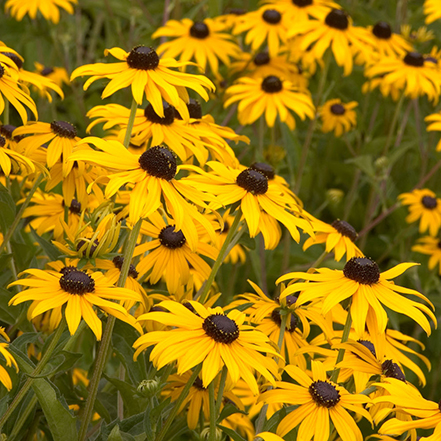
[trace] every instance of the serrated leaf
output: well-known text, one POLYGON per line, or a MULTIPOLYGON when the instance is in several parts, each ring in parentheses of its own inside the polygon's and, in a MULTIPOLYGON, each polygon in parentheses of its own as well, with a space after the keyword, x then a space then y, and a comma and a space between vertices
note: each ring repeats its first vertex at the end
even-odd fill
POLYGON ((54 245, 39 235, 38 234, 35 229, 33 229, 31 225, 30 227, 32 232, 35 238, 35 239, 41 247, 47 256, 51 261, 55 261, 60 257, 61 253, 54 245))
POLYGON ((231 429, 221 425, 218 425, 218 426, 224 433, 230 437, 235 441, 246 441, 245 438, 241 437, 237 432, 231 429))
POLYGON ((13 222, 16 214, 16 206, 14 201, 6 188, 1 184, 0 185, 0 229, 5 235, 13 222))
POLYGON ((237 408, 235 405, 228 403, 223 408, 218 418, 217 423, 218 424, 226 418, 233 414, 237 413, 241 413, 242 414, 247 415, 247 412, 245 412, 237 408))

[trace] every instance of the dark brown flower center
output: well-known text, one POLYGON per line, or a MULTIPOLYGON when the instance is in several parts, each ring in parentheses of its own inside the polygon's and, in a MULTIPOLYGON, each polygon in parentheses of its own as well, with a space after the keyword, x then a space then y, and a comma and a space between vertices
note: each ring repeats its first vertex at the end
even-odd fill
POLYGON ((329 12, 325 19, 325 23, 330 27, 341 30, 345 30, 348 28, 349 24, 348 14, 344 11, 338 9, 334 9, 330 12, 329 12))
POLYGON ((190 31, 190 35, 195 38, 200 39, 204 39, 208 37, 210 33, 208 26, 203 22, 199 22, 197 21, 191 26, 190 31))
POLYGON ((77 131, 76 127, 69 123, 64 121, 53 121, 50 125, 52 132, 61 137, 69 139, 74 139, 77 135, 77 131))
POLYGON ((0 135, 0 147, 4 147, 6 143, 6 138, 4 138, 4 137, 0 135))
POLYGON ((373 343, 367 340, 358 339, 358 343, 362 344, 365 347, 371 352, 374 357, 376 357, 376 353, 375 348, 373 343))
MULTIPOLYGON (((115 256, 112 261, 114 263, 115 267, 121 271, 124 261, 124 257, 120 256, 115 256)), ((130 264, 129 269, 128 275, 134 279, 136 279, 137 278, 139 274, 136 270, 133 264, 130 264)))
POLYGON ((59 281, 60 287, 66 292, 70 294, 75 294, 82 295, 86 293, 92 293, 95 289, 95 281, 88 274, 73 267, 66 267, 61 271, 63 274, 59 281))
POLYGON ((424 196, 421 200, 422 203, 425 208, 431 210, 435 209, 437 206, 437 199, 434 197, 428 196, 424 196))
POLYGON ((272 9, 266 9, 262 15, 263 20, 268 23, 271 24, 278 24, 281 20, 282 17, 279 11, 272 9))
POLYGON ((260 194, 265 194, 268 189, 268 180, 266 176, 260 172, 249 168, 249 169, 244 170, 238 175, 236 179, 236 183, 241 187, 255 195, 260 194))
POLYGON ((237 325, 233 320, 226 316, 222 314, 215 314, 207 317, 204 321, 202 326, 207 335, 217 342, 222 343, 229 344, 236 340, 239 336, 239 329, 237 325))
POLYGON ((69 209, 70 212, 74 214, 80 214, 81 212, 81 203, 75 199, 72 199, 69 209))
POLYGON ((267 93, 276 93, 281 91, 283 87, 283 84, 281 80, 277 77, 273 75, 267 77, 263 80, 261 85, 261 89, 267 93))
POLYGON ((4 76, 5 72, 5 71, 4 67, 0 64, 0 78, 2 78, 4 76))
POLYGON ((309 6, 313 4, 313 0, 292 0, 292 3, 297 6, 300 7, 304 7, 309 6))
POLYGON ((1 125, 0 128, 0 134, 4 136, 6 139, 11 140, 12 140, 12 134, 13 132, 16 128, 16 126, 15 126, 7 124, 5 125, 1 125))
POLYGON ((343 270, 344 276, 359 283, 367 285, 371 285, 378 282, 380 277, 380 273, 379 268, 375 261, 369 258, 365 257, 352 257, 346 264, 343 270))
MULTIPOLYGON (((96 238, 90 248, 90 250, 91 251, 87 252, 88 244, 82 252, 83 256, 88 256, 86 255, 92 256, 95 252, 97 249, 99 245, 99 242, 96 238)), ((86 243, 89 244, 90 242, 91 241, 81 240, 80 240, 77 245, 77 251, 79 251, 86 243)))
POLYGON ((15 63, 19 70, 20 69, 21 69, 23 65, 23 63, 21 59, 15 54, 10 52, 1 52, 1 53, 9 58, 15 63))
MULTIPOLYGON (((187 102, 187 106, 190 118, 197 119, 201 119, 203 115, 202 114, 202 109, 200 103, 196 100, 192 98, 191 97, 188 104, 187 102)), ((179 112, 175 109, 174 112, 174 117, 177 119, 182 120, 182 117, 179 112)))
POLYGON ((175 108, 165 101, 163 101, 164 117, 161 117, 156 113, 151 104, 148 104, 144 111, 144 115, 150 122, 163 125, 170 125, 174 122, 175 108))
POLYGON ((230 8, 227 10, 227 14, 238 15, 243 15, 247 12, 246 11, 245 9, 237 8, 230 8))
POLYGON ((341 104, 333 104, 330 108, 332 114, 339 116, 344 115, 346 111, 345 107, 341 104))
POLYGON ((197 377, 193 384, 193 388, 194 387, 199 390, 203 391, 207 389, 203 387, 203 385, 202 380, 198 377, 197 377))
POLYGON ((142 169, 143 169, 151 175, 169 181, 175 177, 177 169, 176 159, 171 151, 164 147, 156 146, 150 148, 140 156, 139 163, 142 169))
POLYGON ((424 56, 417 52, 408 52, 404 58, 404 63, 410 66, 416 67, 420 67, 424 66, 424 56))
POLYGON ((162 245, 168 248, 173 249, 181 248, 186 242, 186 239, 184 235, 181 230, 175 231, 175 226, 170 225, 163 228, 160 233, 158 237, 161 244, 162 245))
POLYGON ((400 380, 404 382, 406 381, 405 376, 403 372, 397 363, 395 363, 391 360, 386 360, 386 361, 382 363, 382 371, 385 376, 388 377, 394 378, 400 380))
POLYGON ((54 69, 50 67, 45 67, 41 72, 40 74, 43 76, 47 76, 54 72, 54 69))
POLYGON ((130 68, 144 70, 151 70, 156 68, 159 64, 160 59, 157 53, 152 47, 148 47, 140 45, 131 50, 128 56, 126 61, 130 68))
POLYGON ((256 66, 259 66, 268 64, 270 62, 270 58, 268 52, 260 52, 254 57, 253 61, 256 66))
POLYGON ((313 400, 315 401, 317 405, 328 408, 331 408, 337 405, 340 400, 340 394, 334 385, 326 381, 320 381, 320 380, 312 383, 309 387, 309 391, 313 400))
MULTIPOLYGON (((282 322, 280 313, 280 309, 277 308, 272 311, 271 316, 271 320, 280 327, 281 327, 282 322)), ((293 314, 291 314, 290 324, 290 328, 286 330, 291 333, 294 332, 297 327, 298 321, 297 317, 293 314)))
POLYGON ((390 26, 387 22, 381 21, 380 21, 374 25, 372 32, 377 38, 384 39, 390 39, 392 35, 392 30, 390 26))
POLYGON ((337 220, 333 221, 332 226, 333 227, 342 235, 347 237, 352 241, 354 242, 358 236, 358 235, 355 229, 348 222, 337 219, 337 220))
POLYGON ((268 180, 272 180, 275 176, 275 172, 273 167, 268 164, 255 162, 256 163, 251 164, 250 169, 257 171, 266 176, 268 180))

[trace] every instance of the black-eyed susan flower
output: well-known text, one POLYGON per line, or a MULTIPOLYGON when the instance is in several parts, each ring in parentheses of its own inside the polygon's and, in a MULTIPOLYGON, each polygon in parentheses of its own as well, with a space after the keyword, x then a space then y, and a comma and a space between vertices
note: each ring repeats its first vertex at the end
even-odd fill
POLYGON ((315 441, 324 441, 329 439, 330 433, 330 420, 343 441, 363 441, 363 435, 348 410, 356 413, 372 421, 368 412, 363 408, 363 404, 371 402, 368 396, 360 394, 350 394, 347 390, 328 379, 325 369, 322 363, 313 360, 311 364, 312 372, 311 376, 297 366, 289 365, 285 367, 285 371, 298 385, 282 381, 276 382, 277 389, 264 392, 258 400, 270 403, 284 403, 290 405, 300 405, 282 419, 277 428, 277 434, 283 437, 294 428, 300 425, 298 432, 299 439, 310 441, 313 437, 315 441))
POLYGON ((56 66, 50 67, 51 66, 46 66, 38 62, 34 62, 35 67, 38 74, 44 77, 49 79, 56 84, 61 88, 64 85, 69 85, 70 83, 69 77, 65 68, 56 66))
POLYGON ((277 284, 290 279, 302 279, 306 282, 293 283, 282 291, 281 298, 300 291, 297 302, 300 305, 318 298, 323 298, 322 312, 326 314, 342 301, 348 298, 352 299, 350 310, 356 335, 362 336, 366 325, 370 334, 385 333, 388 317, 383 305, 414 320, 430 335, 431 331, 430 323, 424 314, 428 315, 436 324, 435 316, 429 308, 421 303, 409 299, 401 294, 409 294, 418 297, 433 306, 427 298, 418 291, 400 286, 390 281, 418 263, 402 263, 382 273, 375 261, 366 257, 354 257, 345 264, 343 271, 324 268, 316 269, 316 273, 292 272, 281 277, 277 280, 277 284))
POLYGON ((423 8, 425 16, 426 14, 425 22, 426 24, 430 24, 435 21, 441 18, 441 4, 439 0, 425 0, 424 3, 423 8))
POLYGON ((295 120, 290 111, 294 112, 304 121, 306 117, 314 119, 314 107, 310 95, 301 89, 295 88, 291 82, 273 75, 267 77, 258 79, 246 77, 239 79, 236 84, 228 88, 226 92, 227 98, 224 105, 226 107, 238 101, 238 117, 241 124, 251 124, 264 114, 266 122, 269 127, 273 127, 278 116, 282 122, 285 122, 292 131, 295 127, 295 120))
MULTIPOLYGON (((3 357, 5 361, 7 366, 9 367, 13 365, 18 373, 18 366, 13 356, 9 353, 8 349, 8 343, 0 342, 0 353, 3 357)), ((0 365, 0 381, 6 388, 9 392, 12 388, 12 382, 9 374, 5 368, 0 365)), ((4 328, 0 326, 0 335, 8 342, 10 341, 9 337, 6 333, 4 328)))
POLYGON ((47 98, 49 102, 52 102, 52 97, 48 90, 55 91, 63 100, 64 96, 62 89, 58 85, 48 78, 40 75, 33 72, 28 71, 23 68, 23 64, 24 60, 15 53, 2 51, 2 55, 9 57, 12 61, 16 64, 18 72, 18 78, 20 82, 33 85, 36 88, 47 98))
POLYGON ((317 72, 317 67, 324 68, 324 62, 322 58, 317 59, 315 55, 311 50, 312 47, 308 47, 304 50, 300 45, 302 37, 298 36, 290 39, 287 44, 288 51, 288 61, 298 66, 309 75, 313 75, 317 72))
POLYGON ((134 100, 141 106, 144 94, 158 115, 164 117, 162 101, 163 99, 178 109, 183 118, 188 119, 187 103, 189 98, 186 88, 192 89, 208 101, 208 95, 205 89, 214 91, 214 85, 209 79, 201 75, 194 75, 177 71, 169 68, 179 68, 190 63, 178 62, 171 58, 160 58, 154 48, 142 46, 137 46, 129 52, 117 47, 106 49, 105 55, 110 54, 122 62, 116 63, 99 63, 82 66, 74 70, 71 76, 71 80, 80 76, 91 75, 84 85, 85 90, 97 79, 106 78, 110 79, 102 94, 102 98, 106 98, 118 90, 130 86, 134 100))
POLYGON ((245 43, 251 45, 251 51, 256 52, 263 44, 267 45, 270 56, 274 57, 278 55, 280 48, 287 40, 287 31, 289 23, 284 15, 275 4, 270 6, 261 6, 258 10, 247 13, 239 17, 233 30, 233 34, 237 35, 246 32, 245 43))
POLYGON ((379 60, 374 64, 366 68, 365 75, 369 78, 381 77, 381 82, 393 85, 404 93, 404 95, 414 99, 420 96, 426 95, 430 101, 437 103, 441 92, 441 77, 436 65, 424 59, 423 55, 417 52, 409 52, 401 57, 385 57, 379 60))
POLYGON ((37 120, 38 118, 38 114, 35 103, 29 95, 18 83, 18 72, 12 68, 1 62, 0 63, 0 114, 2 114, 5 108, 5 99, 17 110, 24 124, 27 124, 28 118, 26 108, 30 109, 37 120))
POLYGON ((339 262, 346 253, 346 261, 354 257, 363 257, 364 255, 358 247, 354 243, 358 236, 358 234, 354 228, 348 222, 338 219, 331 223, 333 224, 328 224, 317 219, 311 217, 311 219, 315 233, 315 238, 310 237, 306 240, 303 247, 304 250, 308 249, 310 246, 321 243, 326 243, 326 252, 330 252, 334 249, 335 260, 339 262))
POLYGON ((419 232, 424 234, 427 230, 432 237, 436 237, 441 226, 441 199, 437 197, 435 193, 428 189, 416 189, 411 192, 399 194, 398 198, 403 205, 409 205, 409 214, 406 218, 406 223, 412 223, 419 220, 419 232))
POLYGON ((77 130, 75 126, 68 122, 62 121, 55 121, 48 123, 37 121, 39 122, 29 122, 26 126, 18 127, 14 132, 14 136, 22 136, 27 135, 19 143, 21 148, 29 155, 36 151, 42 144, 47 144, 47 164, 50 169, 58 161, 62 158, 63 164, 63 171, 66 175, 73 166, 73 163, 68 163, 68 158, 71 154, 74 146, 81 140, 77 135, 77 130))
POLYGON ((164 57, 171 58, 179 58, 183 62, 194 61, 205 71, 208 63, 211 70, 215 76, 219 76, 219 60, 228 67, 230 63, 230 59, 236 57, 240 51, 239 47, 230 34, 224 33, 225 25, 213 19, 207 18, 202 21, 195 21, 185 18, 179 21, 175 20, 169 20, 165 25, 154 32, 151 38, 168 37, 172 39, 163 43, 157 48, 157 52, 164 57))
POLYGON ((63 9, 70 14, 74 13, 73 5, 77 4, 77 0, 25 0, 27 1, 19 0, 7 0, 5 6, 5 11, 13 16, 17 21, 21 21, 25 15, 29 15, 30 19, 35 19, 37 17, 37 13, 40 12, 45 19, 51 21, 56 25, 60 19, 60 13, 59 8, 63 9))
MULTIPOLYGON (((424 120, 429 124, 426 129, 428 132, 433 131, 441 131, 441 112, 438 112, 427 116, 424 120)), ((441 138, 436 147, 436 151, 441 151, 441 138)))
POLYGON ((441 276, 441 239, 439 238, 428 236, 424 236, 426 237, 419 238, 417 244, 412 247, 412 251, 424 254, 430 256, 428 263, 429 270, 435 269, 438 265, 438 272, 441 276))
POLYGON ((7 137, 0 135, 0 168, 3 174, 7 176, 11 173, 11 171, 15 174, 21 171, 22 177, 35 171, 34 165, 30 159, 16 151, 12 149, 11 143, 7 137))
POLYGON ((380 77, 376 77, 364 83, 362 87, 362 93, 366 94, 378 88, 384 97, 391 97, 394 102, 398 101, 402 95, 400 89, 393 83, 387 83, 383 81, 381 75, 380 77))
POLYGON ((190 277, 190 267, 194 268, 200 275, 203 281, 208 279, 211 269, 201 256, 205 256, 215 261, 217 257, 218 252, 216 248, 198 240, 196 248, 192 250, 187 243, 187 239, 183 232, 174 225, 172 219, 168 219, 169 224, 166 223, 159 213, 154 213, 141 225, 141 233, 152 238, 152 240, 137 246, 135 249, 134 256, 142 255, 146 252, 148 252, 147 256, 142 257, 136 268, 141 275, 147 274, 146 281, 152 284, 156 284, 161 278, 165 279, 168 291, 174 295, 182 285, 186 285, 189 281, 190 277))
POLYGON ((141 301, 139 294, 128 289, 115 287, 99 272, 88 273, 69 265, 58 272, 50 270, 30 269, 22 273, 32 276, 12 282, 9 286, 21 285, 29 288, 14 296, 10 301, 9 305, 16 305, 30 300, 39 302, 32 311, 31 319, 49 310, 66 305, 64 312, 70 333, 73 335, 77 329, 81 320, 84 320, 96 336, 97 340, 101 340, 102 330, 102 324, 93 308, 95 305, 101 310, 133 326, 142 333, 141 328, 122 306, 108 300, 130 300, 141 301))
POLYGON ((109 174, 105 194, 106 198, 111 198, 123 185, 132 184, 134 189, 130 192, 129 213, 129 219, 134 224, 141 218, 149 217, 162 206, 164 200, 164 206, 173 219, 177 230, 182 230, 191 248, 195 249, 198 243, 197 234, 193 221, 196 221, 205 227, 208 233, 214 238, 215 232, 213 227, 198 210, 194 204, 202 208, 208 208, 204 201, 209 200, 215 200, 213 196, 202 192, 189 185, 184 180, 174 179, 179 169, 172 151, 165 147, 157 146, 150 148, 141 155, 132 154, 118 141, 108 141, 93 137, 84 138, 82 143, 90 143, 103 151, 77 151, 70 157, 70 161, 84 160, 117 172, 109 174), (187 200, 191 201, 191 205, 187 200))
POLYGON ((301 36, 299 43, 302 50, 309 49, 316 59, 322 59, 327 49, 331 49, 336 61, 339 66, 343 67, 345 76, 349 75, 352 71, 353 65, 353 55, 362 52, 370 53, 372 44, 371 38, 367 35, 359 28, 353 26, 351 17, 344 11, 339 9, 332 9, 329 13, 318 20, 310 20, 298 23, 290 28, 287 34, 289 38, 297 36, 301 36))
POLYGON ((333 99, 326 102, 323 106, 319 108, 319 114, 322 120, 322 130, 325 134, 333 130, 336 137, 340 137, 341 136, 355 127, 357 122, 357 116, 354 108, 358 106, 358 103, 354 101, 347 103, 342 103, 340 99, 333 99))
MULTIPOLYGON (((266 248, 270 248, 274 243, 274 238, 280 238, 280 232, 277 226, 269 219, 276 220, 284 225, 289 231, 294 240, 299 241, 300 237, 298 227, 310 235, 314 234, 310 223, 302 213, 302 209, 294 199, 288 197, 290 193, 281 191, 279 185, 269 180, 265 174, 260 171, 250 168, 242 170, 230 168, 220 163, 210 161, 206 164, 211 168, 213 172, 207 173, 193 166, 185 167, 199 174, 183 179, 186 183, 215 195, 220 204, 227 206, 239 202, 245 220, 248 226, 250 236, 255 237, 260 231, 264 239, 266 248)), ((219 204, 215 202, 213 207, 217 208, 219 204)))
POLYGON ((137 358, 139 354, 150 346, 155 345, 150 354, 150 359, 158 370, 172 361, 177 361, 177 374, 181 375, 189 370, 202 363, 201 379, 203 387, 208 387, 225 365, 233 385, 241 378, 245 379, 255 396, 259 392, 254 372, 261 374, 269 382, 275 386, 274 378, 279 378, 277 365, 271 357, 279 355, 270 344, 268 338, 261 332, 250 326, 244 325, 246 316, 238 310, 234 310, 225 315, 221 307, 207 308, 195 301, 190 302, 196 312, 192 312, 182 304, 170 301, 164 301, 158 305, 170 312, 155 312, 142 315, 139 320, 149 319, 175 328, 167 331, 150 332, 137 339, 133 345, 136 349, 134 357, 137 358), (263 356, 261 351, 271 356, 263 356))
POLYGON ((417 30, 413 30, 410 25, 406 24, 402 24, 400 29, 401 31, 401 35, 407 40, 411 43, 424 43, 432 40, 436 37, 432 30, 428 30, 426 26, 420 26, 417 30))
POLYGON ((275 5, 288 16, 289 23, 293 20, 299 22, 308 20, 312 17, 318 19, 322 18, 325 15, 333 8, 339 8, 339 5, 331 0, 268 0, 264 2, 275 5))

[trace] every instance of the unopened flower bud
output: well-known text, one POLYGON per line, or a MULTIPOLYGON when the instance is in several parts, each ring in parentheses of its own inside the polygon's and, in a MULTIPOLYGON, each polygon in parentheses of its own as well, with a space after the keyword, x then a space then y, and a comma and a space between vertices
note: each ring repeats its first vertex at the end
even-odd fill
POLYGON ((161 386, 160 383, 156 377, 152 380, 144 380, 139 384, 137 388, 137 392, 141 395, 147 398, 150 398, 154 396, 161 390, 161 386))

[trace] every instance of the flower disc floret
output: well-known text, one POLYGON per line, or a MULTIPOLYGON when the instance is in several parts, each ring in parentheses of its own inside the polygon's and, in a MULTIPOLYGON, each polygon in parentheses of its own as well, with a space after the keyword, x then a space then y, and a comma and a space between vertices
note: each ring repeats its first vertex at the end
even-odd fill
POLYGON ((72 199, 69 209, 70 212, 76 214, 81 214, 81 210, 82 208, 81 204, 78 200, 74 199, 72 199))
POLYGON ((139 161, 140 166, 152 176, 170 181, 175 177, 177 169, 176 159, 171 151, 164 147, 156 146, 149 149, 140 156, 139 161))
POLYGON ((430 210, 432 210, 436 208, 437 206, 437 199, 434 197, 428 196, 424 196, 421 200, 422 203, 424 207, 430 210))
MULTIPOLYGON (((282 321, 281 319, 280 310, 280 309, 277 308, 272 311, 271 316, 271 320, 279 326, 280 329, 282 321)), ((298 321, 297 317, 293 314, 291 314, 290 325, 289 329, 286 330, 291 333, 294 332, 297 327, 298 321)))
POLYGON ((4 138, 4 137, 0 135, 0 147, 4 147, 6 143, 6 138, 4 138))
POLYGON ((372 32, 378 38, 383 39, 387 39, 391 38, 392 34, 392 30, 390 26, 387 22, 381 21, 374 25, 372 32))
MULTIPOLYGON (((121 270, 124 262, 124 257, 120 256, 115 256, 112 261, 115 266, 117 269, 121 270)), ((130 264, 129 268, 128 275, 134 279, 136 279, 137 278, 139 274, 136 270, 133 264, 130 264)))
POLYGON ((95 282, 89 275, 82 271, 75 269, 70 269, 65 272, 59 281, 60 287, 66 292, 70 294, 75 294, 80 295, 93 292, 95 289, 95 282))
POLYGON ((162 229, 158 237, 161 244, 162 245, 168 248, 173 249, 181 248, 186 243, 186 239, 184 235, 181 230, 175 231, 175 226, 169 225, 162 229))
POLYGON ((23 62, 18 55, 11 52, 2 52, 2 55, 9 57, 16 65, 18 69, 21 69, 23 65, 23 62))
POLYGON ((314 401, 320 406, 328 408, 331 408, 337 405, 341 397, 339 392, 334 385, 326 381, 320 381, 320 380, 312 383, 309 387, 309 391, 314 401))
POLYGON ((269 53, 267 52, 260 52, 254 57, 253 61, 256 66, 260 66, 264 65, 269 64, 270 60, 269 53))
POLYGON ((17 127, 9 124, 5 124, 0 126, 0 134, 3 135, 6 139, 11 140, 12 140, 12 134, 13 132, 16 128, 17 127))
POLYGON ((363 345, 365 347, 371 352, 374 357, 376 357, 376 352, 374 344, 371 341, 367 340, 359 339, 358 342, 359 343, 363 345))
POLYGON ((275 176, 275 172, 274 168, 270 165, 265 163, 260 163, 256 162, 252 164, 249 168, 258 172, 262 174, 267 177, 268 180, 272 180, 275 176))
POLYGON ((50 125, 52 131, 57 135, 64 138, 73 139, 77 136, 77 131, 76 127, 69 123, 64 121, 53 121, 50 125))
POLYGON ((127 58, 127 63, 130 68, 144 70, 151 70, 156 68, 159 64, 160 59, 157 53, 153 48, 140 45, 132 49, 127 58))
POLYGON ((325 22, 327 26, 340 30, 345 30, 349 27, 349 23, 348 14, 344 11, 336 9, 333 9, 326 17, 325 22))
POLYGON ((333 227, 342 235, 347 237, 352 240, 350 241, 355 241, 358 235, 358 234, 352 225, 345 221, 340 220, 336 219, 338 220, 333 221, 332 226, 333 227))
POLYGON ((190 35, 195 38, 200 39, 204 39, 208 37, 210 33, 210 31, 208 27, 205 23, 201 22, 194 22, 194 23, 190 28, 190 35))
POLYGON ((248 168, 240 173, 236 178, 236 182, 238 185, 254 195, 265 194, 268 189, 268 179, 265 175, 258 171, 248 168))
POLYGON ((378 266, 376 262, 369 258, 365 257, 352 257, 346 264, 343 270, 344 276, 361 284, 366 285, 372 285, 378 282, 380 278, 380 271, 378 266))
POLYGON ((281 21, 282 17, 279 11, 272 9, 266 9, 262 15, 262 17, 267 23, 272 24, 277 24, 281 21))
POLYGON ((292 3, 297 6, 300 7, 305 7, 309 6, 313 4, 313 0, 292 0, 292 3))
POLYGON ((4 75, 5 71, 4 67, 0 64, 0 80, 4 75))
POLYGON ((214 314, 207 317, 204 321, 202 326, 207 335, 217 342, 219 343, 230 344, 234 341, 239 337, 239 329, 235 321, 226 316, 222 314, 214 314))
POLYGON ((423 55, 417 52, 408 52, 404 58, 404 63, 410 66, 416 67, 420 67, 424 66, 424 60, 425 62, 423 55))
POLYGON ((164 117, 160 117, 155 111, 152 105, 150 104, 145 108, 144 113, 145 116, 150 122, 163 125, 170 125, 174 122, 175 116, 175 108, 163 100, 164 117))
POLYGON ((273 75, 270 75, 263 80, 261 86, 262 90, 266 92, 267 93, 276 93, 281 91, 283 87, 283 84, 281 80, 277 77, 273 75))
POLYGON ((387 377, 394 378, 400 380, 404 382, 406 381, 405 376, 403 372, 397 363, 395 363, 391 360, 385 360, 387 361, 383 362, 381 367, 384 375, 387 377))
POLYGON ((346 110, 344 106, 340 104, 333 104, 330 108, 331 112, 335 115, 336 115, 340 116, 345 114, 346 110))

